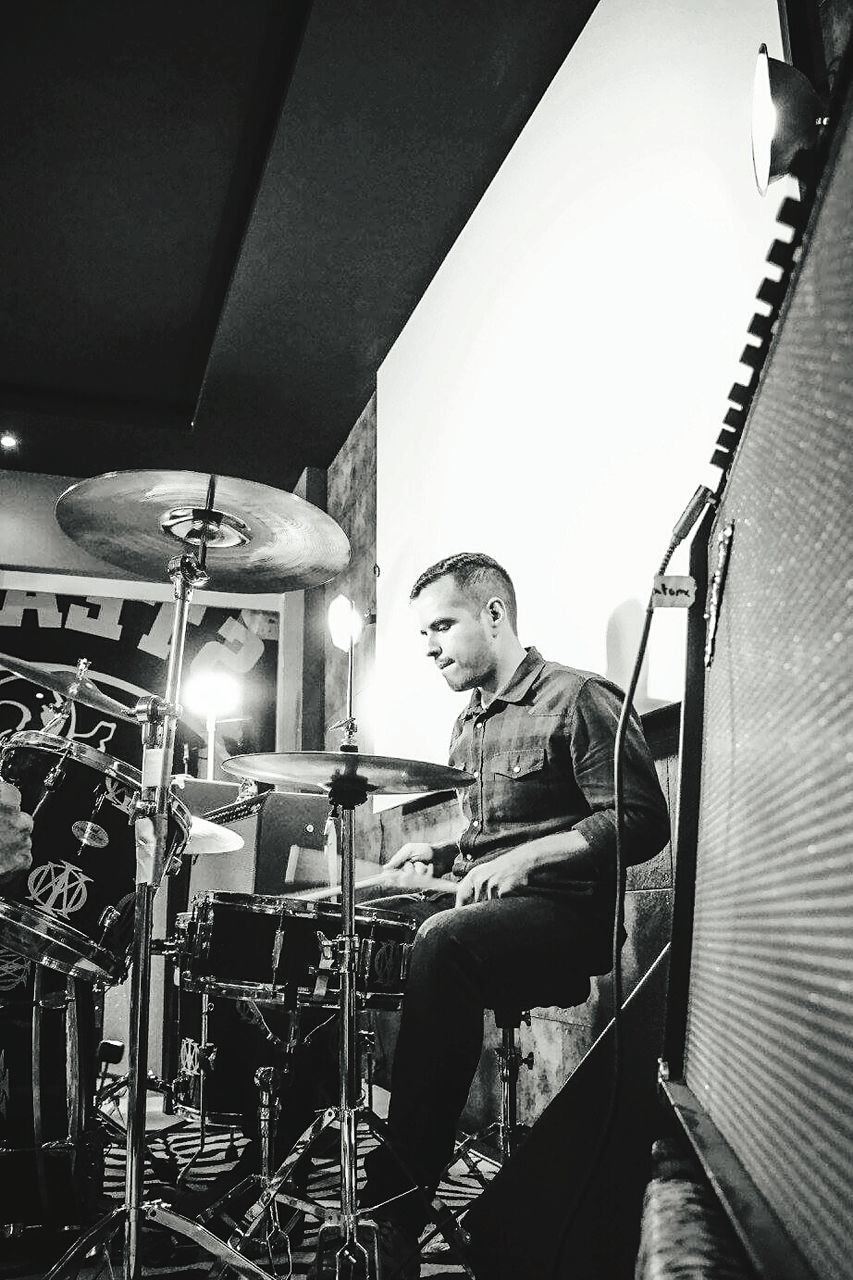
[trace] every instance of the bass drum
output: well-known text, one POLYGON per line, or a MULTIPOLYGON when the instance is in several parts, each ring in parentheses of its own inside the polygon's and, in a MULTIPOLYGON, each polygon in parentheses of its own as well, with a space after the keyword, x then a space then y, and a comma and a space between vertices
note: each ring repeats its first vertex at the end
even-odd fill
MULTIPOLYGON (((20 788, 23 809, 33 816, 32 866, 28 876, 15 879, 0 895, 0 945, 66 974, 116 983, 124 979, 132 940, 136 864, 133 810, 142 788, 139 771, 84 744, 33 730, 12 734, 0 747, 0 778, 20 788)), ((171 796, 166 868, 178 858, 189 836, 191 817, 182 800, 171 796)))
POLYGON ((62 977, 5 949, 0 952, 0 1181, 4 1190, 0 1202, 0 1224, 5 1230, 29 1225, 57 1228, 84 1224, 93 1217, 103 1186, 103 1139, 94 1117, 96 1054, 95 1016, 91 984, 62 977))

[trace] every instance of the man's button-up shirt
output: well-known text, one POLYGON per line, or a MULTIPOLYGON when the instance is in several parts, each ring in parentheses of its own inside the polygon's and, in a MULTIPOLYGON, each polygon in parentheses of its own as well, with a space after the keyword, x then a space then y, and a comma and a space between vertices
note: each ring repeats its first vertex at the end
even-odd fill
MULTIPOLYGON (((582 833, 589 847, 595 879, 590 881, 567 880, 558 867, 537 873, 534 883, 585 893, 611 881, 615 840, 613 765, 615 735, 623 698, 621 690, 600 676, 544 660, 532 647, 510 680, 485 707, 477 689, 453 727, 449 762, 476 775, 476 782, 459 795, 468 824, 458 843, 464 858, 479 861, 538 837, 574 829, 582 833)), ((632 713, 624 746, 625 862, 634 864, 653 856, 663 847, 670 833, 666 804, 638 718, 632 713)))

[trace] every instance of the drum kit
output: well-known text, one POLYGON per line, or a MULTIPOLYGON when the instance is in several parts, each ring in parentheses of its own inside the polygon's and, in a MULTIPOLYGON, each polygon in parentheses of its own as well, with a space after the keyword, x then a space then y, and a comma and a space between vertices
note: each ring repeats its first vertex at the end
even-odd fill
MULTIPOLYGON (((72 674, 0 655, 0 665, 58 694, 63 703, 45 731, 13 732, 0 741, 0 778, 20 788, 23 808, 33 816, 32 864, 24 886, 0 890, 0 942, 7 953, 62 976, 69 987, 118 984, 130 972, 127 1158, 124 1201, 78 1238, 45 1279, 60 1280, 80 1274, 86 1257, 107 1247, 123 1228, 123 1280, 142 1275, 142 1227, 151 1222, 193 1242, 212 1258, 214 1275, 230 1272, 269 1280, 270 1272, 249 1257, 251 1240, 278 1223, 276 1202, 319 1219, 336 1276, 366 1277, 376 1268, 376 1239, 368 1213, 357 1205, 356 1172, 359 1124, 387 1142, 382 1124, 363 1103, 359 1064, 359 1014, 364 1008, 397 1009, 402 1001, 415 922, 355 901, 354 809, 373 794, 442 791, 468 786, 474 779, 458 770, 423 762, 360 754, 356 745, 351 683, 340 751, 248 754, 226 761, 224 770, 247 782, 269 782, 286 791, 325 795, 340 862, 339 887, 273 897, 208 891, 181 915, 173 947, 185 1006, 196 1023, 185 1043, 203 1051, 212 1026, 243 1000, 256 1010, 284 1012, 296 1027, 300 1011, 325 1010, 338 1021, 338 1101, 312 1122, 279 1167, 273 1171, 269 1128, 271 1076, 259 1074, 262 1170, 252 1180, 259 1194, 227 1243, 200 1221, 183 1215, 165 1201, 143 1199, 153 907, 156 890, 188 854, 237 851, 240 842, 217 810, 213 822, 191 817, 174 784, 173 756, 189 607, 194 590, 205 587, 245 594, 289 591, 324 585, 347 565, 349 541, 332 518, 291 493, 238 479, 188 472, 139 471, 109 474, 74 484, 57 499, 56 518, 67 535, 89 553, 152 581, 166 569, 175 597, 165 690, 128 707, 103 694, 88 676, 85 659, 72 674), (141 770, 61 734, 74 701, 141 726, 141 770), (311 1198, 290 1180, 327 1129, 339 1129, 340 1173, 338 1204, 331 1208, 311 1198)), ((227 1095, 203 1098, 211 1077, 195 1062, 185 1063, 180 1108, 228 1124, 236 1112, 227 1095)), ((221 1042, 239 1043, 238 1030, 223 1024, 221 1042)))

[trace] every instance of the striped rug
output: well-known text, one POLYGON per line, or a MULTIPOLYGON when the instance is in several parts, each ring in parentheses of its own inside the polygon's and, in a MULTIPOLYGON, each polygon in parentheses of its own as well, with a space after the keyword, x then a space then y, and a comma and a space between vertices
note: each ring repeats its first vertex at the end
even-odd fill
MULTIPOLYGON (((181 1125, 148 1133, 145 1169, 145 1198, 173 1198, 176 1185, 185 1193, 201 1193, 234 1166, 247 1141, 240 1133, 209 1129, 202 1149, 198 1123, 188 1120, 181 1125)), ((199 1249, 191 1243, 175 1237, 174 1248, 161 1231, 145 1233, 155 1238, 144 1252, 150 1255, 144 1268, 146 1276, 182 1275, 189 1280, 206 1275, 218 1265, 199 1257, 199 1249)), ((317 1252, 318 1221, 307 1218, 301 1240, 274 1253, 272 1259, 252 1253, 253 1260, 279 1277, 306 1277, 311 1273, 317 1252)), ((461 1215, 481 1188, 477 1179, 461 1161, 451 1169, 439 1188, 439 1198, 455 1216, 461 1215)), ((431 1280, 465 1275, 464 1267, 453 1261, 442 1238, 428 1229, 422 1240, 421 1277, 431 1280)), ((315 1158, 307 1193, 323 1205, 333 1209, 339 1205, 339 1162, 336 1154, 315 1158)), ((119 1202, 124 1196, 125 1149, 116 1143, 106 1153, 105 1194, 119 1202)), ((226 1199, 219 1213, 204 1225, 226 1240, 234 1225, 234 1207, 226 1199)), ((363 1178, 363 1157, 376 1144, 372 1134, 359 1128, 359 1184, 363 1178)), ((494 1174, 494 1166, 483 1160, 478 1167, 486 1179, 494 1174)), ((83 1273, 93 1279, 98 1275, 110 1276, 106 1266, 83 1273)))

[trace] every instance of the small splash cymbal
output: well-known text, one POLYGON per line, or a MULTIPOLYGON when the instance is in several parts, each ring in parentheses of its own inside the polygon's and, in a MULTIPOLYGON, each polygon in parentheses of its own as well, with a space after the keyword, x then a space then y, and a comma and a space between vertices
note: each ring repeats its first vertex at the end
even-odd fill
POLYGON ((244 840, 238 833, 227 827, 215 824, 199 816, 192 816, 189 837, 183 852, 184 857, 189 857, 238 852, 244 847, 244 840))

